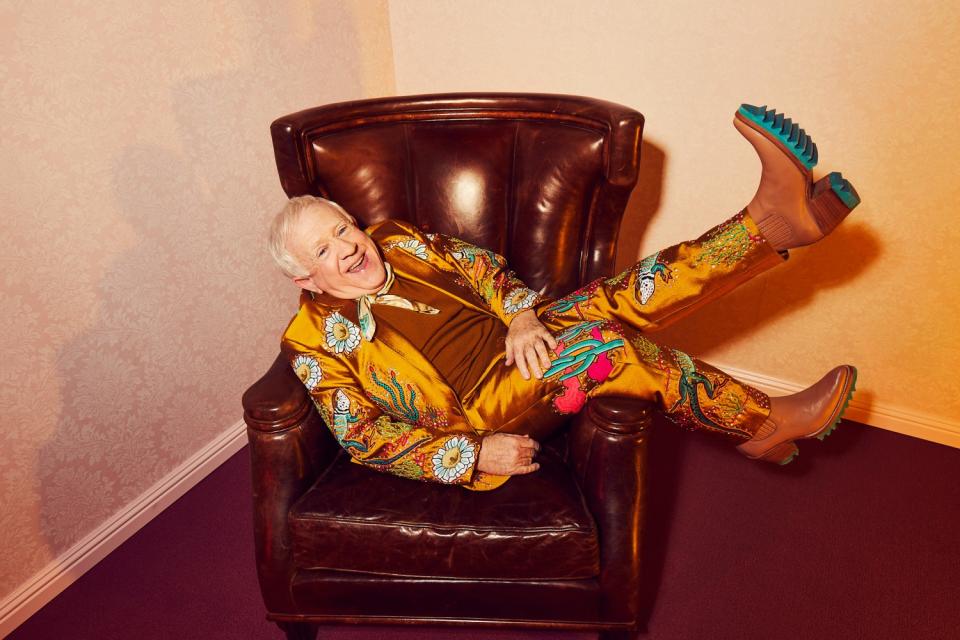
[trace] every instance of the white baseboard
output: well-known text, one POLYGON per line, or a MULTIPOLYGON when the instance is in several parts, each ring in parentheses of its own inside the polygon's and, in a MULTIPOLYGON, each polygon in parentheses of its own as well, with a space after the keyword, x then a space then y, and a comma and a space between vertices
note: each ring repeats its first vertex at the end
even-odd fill
MULTIPOLYGON (((241 421, 232 426, 104 523, 31 578, 0 603, 0 638, 8 634, 141 528, 223 463, 246 444, 245 424, 241 421)), ((879 403, 863 403, 855 395, 844 416, 858 422, 954 447, 960 448, 960 424, 879 403)), ((729 366, 717 365, 723 370, 738 379, 772 395, 786 395, 801 390, 804 386, 729 366)))
MULTIPOLYGON (((872 401, 866 402, 858 398, 856 392, 843 417, 857 422, 957 448, 960 448, 960 422, 923 414, 919 412, 872 401)), ((757 388, 770 395, 785 395, 794 393, 806 387, 805 386, 750 372, 730 366, 714 364, 719 368, 739 380, 757 388)))
POLYGON ((240 421, 233 425, 97 528, 29 579, 0 603, 0 637, 5 637, 32 615, 55 597, 86 572, 243 447, 247 442, 244 422, 240 421))

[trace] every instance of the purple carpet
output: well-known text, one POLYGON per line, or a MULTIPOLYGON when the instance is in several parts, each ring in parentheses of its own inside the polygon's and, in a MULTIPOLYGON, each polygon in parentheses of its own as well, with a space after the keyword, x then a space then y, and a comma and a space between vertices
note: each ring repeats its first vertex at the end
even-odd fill
MULTIPOLYGON (((649 619, 644 637, 667 640, 868 639, 951 639, 960 637, 960 451, 846 421, 826 442, 803 442, 799 459, 784 468, 746 461, 729 447, 700 435, 658 428, 651 444, 650 501, 645 570, 649 619)), ((265 618, 254 569, 248 453, 245 448, 15 631, 9 639, 103 639, 284 638, 265 618)), ((592 633, 523 632, 417 627, 329 627, 318 637, 338 640, 424 639, 593 639, 592 633)))

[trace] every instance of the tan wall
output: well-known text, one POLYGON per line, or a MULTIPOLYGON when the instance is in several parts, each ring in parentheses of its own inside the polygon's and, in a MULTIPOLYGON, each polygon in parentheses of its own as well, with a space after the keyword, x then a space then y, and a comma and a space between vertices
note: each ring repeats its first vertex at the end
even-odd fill
POLYGON ((715 362, 788 383, 809 384, 836 363, 851 362, 860 368, 855 418, 960 446, 960 398, 954 364, 960 354, 960 283, 955 270, 960 258, 960 227, 957 223, 960 82, 960 3, 827 0, 794 3, 690 1, 668 2, 552 0, 518 2, 483 0, 448 2, 397 0, 389 3, 398 93, 476 90, 560 92, 600 97, 637 108, 647 117, 641 187, 628 208, 619 264, 699 233, 744 206, 754 191, 760 167, 751 148, 729 124, 740 102, 766 103, 792 115, 819 143, 822 171, 840 170, 853 181, 865 202, 834 235, 814 247, 796 251, 787 264, 659 336, 715 362))
POLYGON ((268 127, 273 118, 308 106, 393 92, 393 67, 385 2, 136 2, 103 0, 83 4, 45 1, 6 3, 0 14, 3 79, 0 133, 3 142, 2 269, 0 364, 0 536, 9 548, 0 561, 0 599, 240 418, 240 393, 265 370, 278 351, 279 333, 295 309, 296 295, 273 269, 263 247, 265 224, 284 199, 275 171, 268 127))

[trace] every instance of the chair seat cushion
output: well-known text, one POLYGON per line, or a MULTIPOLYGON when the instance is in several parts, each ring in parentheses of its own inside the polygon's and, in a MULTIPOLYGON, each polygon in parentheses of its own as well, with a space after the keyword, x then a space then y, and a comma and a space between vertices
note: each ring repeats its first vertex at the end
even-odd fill
POLYGON ((379 473, 349 462, 347 456, 340 456, 314 486, 290 508, 290 523, 295 562, 299 569, 330 569, 392 576, 519 580, 579 579, 594 577, 600 572, 597 529, 571 471, 550 452, 539 455, 540 471, 512 478, 496 491, 473 492, 459 487, 413 481, 379 473))

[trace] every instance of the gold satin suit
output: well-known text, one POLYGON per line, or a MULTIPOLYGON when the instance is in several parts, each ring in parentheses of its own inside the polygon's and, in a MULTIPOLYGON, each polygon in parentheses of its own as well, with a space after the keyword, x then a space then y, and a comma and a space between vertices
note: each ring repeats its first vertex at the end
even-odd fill
POLYGON ((493 432, 522 433, 540 440, 595 395, 635 396, 655 402, 669 419, 685 427, 715 432, 738 442, 751 438, 769 413, 769 397, 695 358, 654 342, 643 335, 676 319, 786 259, 769 245, 745 210, 694 240, 654 253, 613 278, 597 280, 557 300, 542 298, 511 273, 503 257, 453 237, 424 233, 401 221, 385 221, 367 229, 395 274, 389 293, 436 308, 435 315, 376 303, 370 307, 377 327, 370 341, 361 329, 357 302, 303 292, 299 310, 286 329, 281 346, 335 438, 357 463, 408 478, 462 485, 473 490, 495 489, 509 478, 475 470, 483 436, 493 432), (512 316, 531 308, 559 342, 542 380, 524 380, 515 365, 505 366, 504 339, 512 316))

